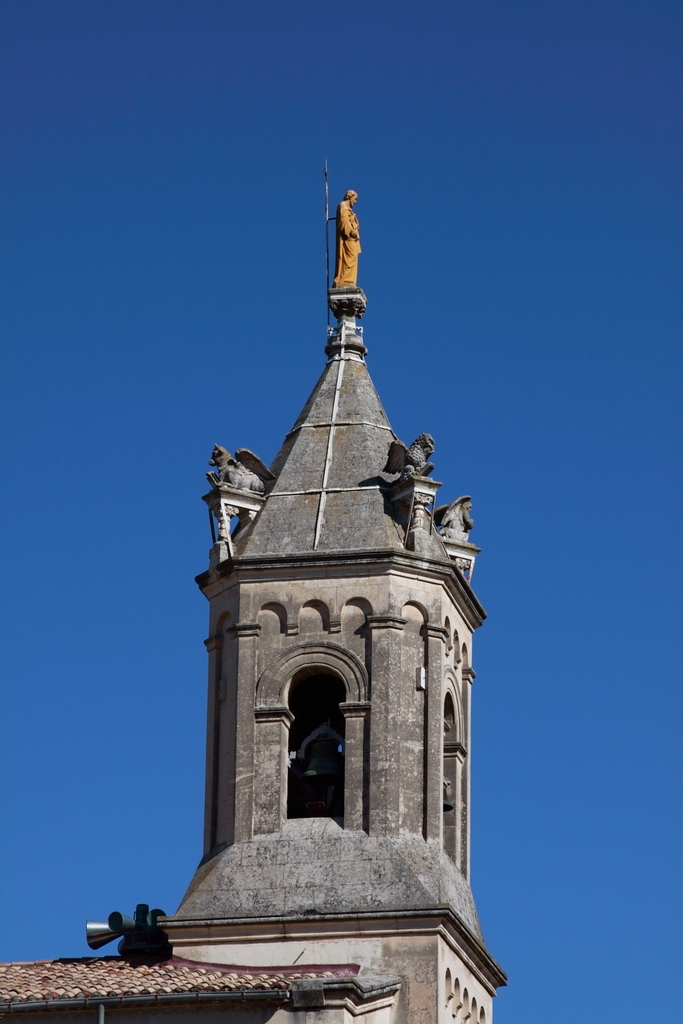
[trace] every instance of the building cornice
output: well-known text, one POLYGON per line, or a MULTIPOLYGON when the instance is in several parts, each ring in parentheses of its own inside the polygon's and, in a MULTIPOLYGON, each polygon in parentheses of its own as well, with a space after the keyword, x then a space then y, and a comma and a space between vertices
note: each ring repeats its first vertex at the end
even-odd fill
POLYGON ((315 575, 321 576, 321 569, 327 577, 333 569, 340 577, 358 575, 368 577, 384 575, 391 571, 414 578, 442 582, 473 630, 479 627, 486 617, 486 612, 467 582, 449 560, 421 557, 407 551, 391 549, 359 550, 320 553, 314 552, 286 555, 241 556, 228 560, 196 577, 196 582, 206 597, 210 599, 236 583, 288 581, 294 579, 308 579, 315 575))
POLYGON ((160 923, 174 947, 184 948, 210 945, 216 942, 243 942, 246 928, 251 942, 279 942, 284 940, 311 941, 334 938, 384 937, 400 935, 440 935, 463 959, 487 990, 494 996, 496 988, 507 985, 507 976, 482 943, 450 907, 438 907, 422 910, 328 914, 317 914, 304 918, 281 915, 264 917, 195 919, 177 918, 160 919, 160 923))

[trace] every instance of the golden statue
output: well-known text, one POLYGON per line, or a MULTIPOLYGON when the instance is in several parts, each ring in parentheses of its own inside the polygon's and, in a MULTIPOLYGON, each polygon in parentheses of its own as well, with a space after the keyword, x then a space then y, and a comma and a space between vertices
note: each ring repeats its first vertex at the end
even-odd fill
POLYGON ((336 265, 334 281, 334 287, 356 287, 357 283, 358 255, 361 251, 358 219, 352 209, 358 198, 358 194, 352 190, 345 192, 344 198, 337 208, 336 221, 336 265))

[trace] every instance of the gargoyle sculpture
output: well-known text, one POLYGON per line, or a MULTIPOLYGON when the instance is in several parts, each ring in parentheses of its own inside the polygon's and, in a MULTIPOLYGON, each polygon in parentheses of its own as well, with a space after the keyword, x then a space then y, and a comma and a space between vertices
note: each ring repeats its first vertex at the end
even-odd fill
POLYGON ((407 448, 403 442, 397 440, 392 442, 390 446, 386 464, 383 471, 390 474, 401 473, 400 480, 405 481, 414 476, 427 476, 434 470, 434 464, 427 460, 435 449, 434 439, 427 433, 423 433, 407 448))
POLYGON ((236 449, 235 459, 226 448, 216 444, 213 449, 212 456, 208 464, 217 467, 217 472, 210 472, 206 474, 210 484, 215 487, 222 483, 226 483, 238 489, 264 494, 266 483, 275 479, 274 475, 254 453, 245 448, 236 449))
POLYGON ((467 542, 469 533, 475 524, 469 513, 472 508, 471 496, 462 496, 450 504, 437 507, 434 514, 434 520, 437 526, 441 527, 440 532, 441 537, 447 540, 467 542))

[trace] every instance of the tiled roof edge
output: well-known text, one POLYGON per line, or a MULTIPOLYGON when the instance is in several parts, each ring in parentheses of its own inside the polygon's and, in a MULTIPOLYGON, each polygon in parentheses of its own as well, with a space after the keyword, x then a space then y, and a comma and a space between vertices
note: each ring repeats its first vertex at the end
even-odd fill
POLYGON ((111 1007, 165 1005, 176 1003, 200 1003, 230 1001, 253 1002, 288 1002, 291 997, 291 989, 280 989, 258 990, 241 988, 236 990, 215 992, 170 993, 97 997, 85 997, 70 999, 50 999, 27 1002, 0 1002, 0 1013, 5 1014, 24 1012, 71 1010, 93 1008, 102 1005, 106 1008, 111 1007))

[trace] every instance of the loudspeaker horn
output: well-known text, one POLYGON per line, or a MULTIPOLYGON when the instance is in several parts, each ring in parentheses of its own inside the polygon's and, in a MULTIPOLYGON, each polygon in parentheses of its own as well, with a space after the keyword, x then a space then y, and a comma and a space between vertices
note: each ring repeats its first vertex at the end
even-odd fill
POLYGON ((108 928, 117 934, 122 934, 134 930, 136 926, 135 920, 119 912, 112 912, 108 918, 108 928))
POLYGON ((88 920, 86 923, 86 939, 88 946, 95 951, 123 934, 122 930, 114 930, 110 928, 108 922, 101 922, 88 920))

